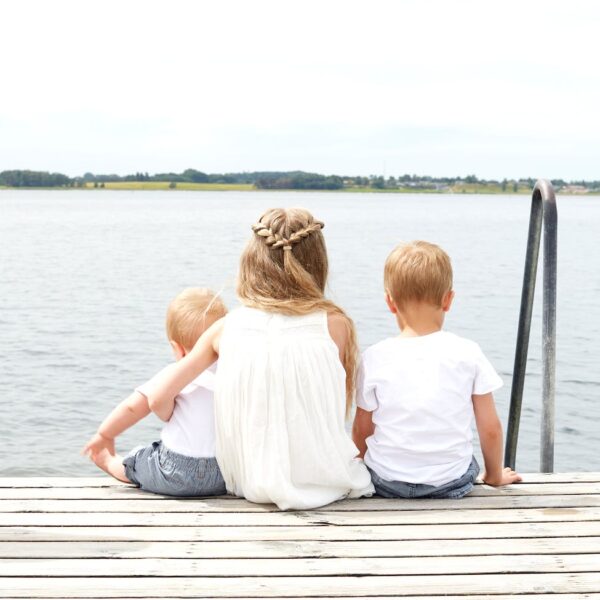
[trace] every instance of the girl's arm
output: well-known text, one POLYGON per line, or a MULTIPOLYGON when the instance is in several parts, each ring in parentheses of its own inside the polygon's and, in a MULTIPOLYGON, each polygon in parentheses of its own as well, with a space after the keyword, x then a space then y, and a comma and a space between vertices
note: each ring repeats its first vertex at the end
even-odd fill
POLYGON ((93 458, 99 452, 105 448, 109 450, 110 454, 114 454, 114 439, 123 432, 145 417, 151 412, 147 398, 140 392, 136 391, 118 405, 105 419, 101 424, 96 433, 86 444, 83 449, 82 453, 93 458))
POLYGON ((180 391, 217 360, 220 338, 224 324, 224 319, 219 319, 208 328, 198 340, 192 350, 163 373, 160 377, 156 379, 155 384, 149 394, 148 401, 150 409, 162 420, 168 420, 173 412, 175 402, 175 398, 180 391))
POLYGON ((485 465, 485 470, 482 478, 485 483, 496 486, 505 485, 521 481, 522 477, 510 468, 503 468, 503 437, 502 426, 497 414, 492 393, 481 395, 473 395, 472 398, 475 418, 485 465))
POLYGON ((338 348, 340 360, 343 364, 345 350, 348 337, 348 329, 347 322, 343 315, 336 313, 328 313, 327 317, 328 321, 328 329, 330 336, 338 348))

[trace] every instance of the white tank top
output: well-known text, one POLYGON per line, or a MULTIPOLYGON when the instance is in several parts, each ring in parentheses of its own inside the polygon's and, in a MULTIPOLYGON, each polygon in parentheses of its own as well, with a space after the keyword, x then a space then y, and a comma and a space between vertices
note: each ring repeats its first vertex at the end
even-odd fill
POLYGON ((217 444, 216 456, 229 492, 257 503, 275 503, 281 509, 307 509, 321 506, 342 498, 369 495, 374 492, 368 471, 361 459, 355 458, 359 451, 345 432, 345 373, 339 358, 337 347, 329 335, 326 312, 319 312, 301 316, 289 316, 242 307, 228 313, 220 342, 218 368, 215 385, 215 409, 217 444))

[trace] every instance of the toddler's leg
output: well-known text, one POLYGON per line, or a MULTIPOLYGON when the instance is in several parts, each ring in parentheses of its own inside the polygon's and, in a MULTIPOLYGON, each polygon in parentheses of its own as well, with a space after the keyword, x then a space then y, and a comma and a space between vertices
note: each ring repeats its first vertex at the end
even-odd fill
POLYGON ((123 459, 119 454, 111 455, 107 449, 104 449, 93 458, 94 463, 101 469, 118 480, 127 483, 131 483, 125 473, 125 468, 123 464, 123 459))

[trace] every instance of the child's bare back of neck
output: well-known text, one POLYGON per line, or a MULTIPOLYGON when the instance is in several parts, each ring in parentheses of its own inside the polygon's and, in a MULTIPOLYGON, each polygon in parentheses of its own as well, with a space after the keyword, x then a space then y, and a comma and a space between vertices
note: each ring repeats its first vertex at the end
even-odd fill
POLYGON ((443 327, 446 312, 450 309, 454 295, 454 291, 449 291, 445 295, 442 301, 441 305, 435 305, 428 302, 416 300, 405 302, 399 308, 390 295, 386 293, 386 301, 390 310, 394 315, 400 330, 402 337, 418 337, 428 335, 440 331, 443 327))

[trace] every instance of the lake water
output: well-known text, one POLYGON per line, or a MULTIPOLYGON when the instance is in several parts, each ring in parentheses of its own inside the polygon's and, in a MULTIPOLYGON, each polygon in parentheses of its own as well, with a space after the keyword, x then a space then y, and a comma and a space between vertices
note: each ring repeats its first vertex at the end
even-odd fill
MULTIPOLYGON (((110 408, 172 359, 164 333, 164 313, 169 300, 185 286, 207 286, 223 290, 228 306, 235 306, 234 283, 238 259, 253 224, 266 207, 277 206, 305 206, 324 222, 331 266, 330 296, 345 307, 356 322, 362 348, 396 332, 395 322, 383 303, 382 268, 386 255, 400 240, 425 239, 441 244, 453 258, 456 298, 445 328, 478 341, 506 383, 496 396, 500 414, 506 424, 530 201, 526 196, 429 195, 257 192, 253 193, 68 191, 0 191, 0 198, 0 475, 98 475, 96 468, 78 453, 110 408)), ((558 297, 556 471, 600 470, 597 446, 600 436, 600 321, 596 315, 600 288, 600 255, 596 244, 600 225, 600 197, 567 197, 559 199, 559 284, 558 297)), ((536 471, 539 464, 541 303, 536 304, 517 462, 522 471, 536 471)), ((153 415, 119 439, 120 451, 157 439, 161 424, 153 415)))

